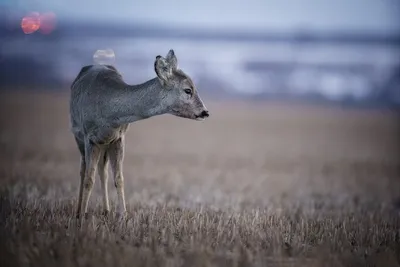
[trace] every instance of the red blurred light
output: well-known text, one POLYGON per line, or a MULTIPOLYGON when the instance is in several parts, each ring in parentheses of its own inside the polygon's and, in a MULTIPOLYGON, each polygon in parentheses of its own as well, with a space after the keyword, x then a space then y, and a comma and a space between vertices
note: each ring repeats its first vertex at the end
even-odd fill
POLYGON ((21 27, 24 33, 26 34, 30 34, 36 31, 40 28, 40 16, 38 12, 32 12, 27 15, 28 16, 23 17, 21 23, 21 27))
POLYGON ((37 12, 32 12, 27 15, 23 17, 21 23, 21 27, 24 33, 26 34, 30 34, 35 32, 38 31, 43 34, 49 34, 55 30, 56 26, 56 17, 55 13, 51 12, 40 14, 37 12))
POLYGON ((40 16, 40 26, 39 31, 43 34, 50 34, 56 27, 56 17, 55 13, 51 12, 48 12, 41 15, 40 16))

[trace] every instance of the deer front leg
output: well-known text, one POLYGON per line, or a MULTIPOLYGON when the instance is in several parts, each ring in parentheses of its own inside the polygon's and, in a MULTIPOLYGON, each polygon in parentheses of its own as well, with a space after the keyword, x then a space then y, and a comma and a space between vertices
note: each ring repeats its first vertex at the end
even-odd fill
POLYGON ((103 201, 104 215, 108 215, 110 210, 109 206, 108 187, 108 170, 107 166, 108 162, 108 152, 104 151, 100 157, 98 165, 98 172, 100 177, 102 193, 103 197, 103 201))
POLYGON ((126 207, 124 191, 124 179, 122 169, 124 154, 124 141, 122 137, 110 145, 109 150, 109 157, 114 179, 115 186, 117 191, 118 199, 118 214, 124 216, 126 213, 126 207))
POLYGON ((82 199, 81 204, 82 206, 80 212, 87 213, 88 204, 91 193, 94 185, 95 179, 95 175, 100 156, 100 148, 94 144, 88 141, 85 141, 85 154, 86 168, 85 175, 83 183, 82 192, 82 199))

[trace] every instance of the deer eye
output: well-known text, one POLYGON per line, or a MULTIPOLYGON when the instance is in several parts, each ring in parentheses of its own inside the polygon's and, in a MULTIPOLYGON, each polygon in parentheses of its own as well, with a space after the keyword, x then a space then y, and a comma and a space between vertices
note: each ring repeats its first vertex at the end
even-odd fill
POLYGON ((188 88, 186 89, 184 89, 184 91, 186 94, 190 94, 191 95, 192 94, 192 90, 188 88))

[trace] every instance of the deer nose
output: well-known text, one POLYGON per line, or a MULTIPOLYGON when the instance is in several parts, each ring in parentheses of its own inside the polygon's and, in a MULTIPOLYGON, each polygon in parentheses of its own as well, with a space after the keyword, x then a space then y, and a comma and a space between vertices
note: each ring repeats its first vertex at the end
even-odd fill
POLYGON ((201 116, 202 117, 209 117, 209 112, 207 110, 203 110, 205 111, 202 111, 201 116))

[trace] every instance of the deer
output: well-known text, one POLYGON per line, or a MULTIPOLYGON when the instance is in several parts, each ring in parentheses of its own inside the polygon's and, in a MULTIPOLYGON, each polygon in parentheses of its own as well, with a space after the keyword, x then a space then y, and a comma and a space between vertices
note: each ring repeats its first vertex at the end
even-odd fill
POLYGON ((78 201, 76 212, 76 218, 83 218, 83 215, 88 216, 88 204, 95 181, 96 170, 100 177, 103 206, 103 214, 108 215, 110 211, 108 192, 108 162, 111 167, 117 194, 117 216, 126 217, 123 165, 125 145, 125 136, 131 123, 164 114, 169 114, 179 117, 203 122, 209 116, 209 112, 203 102, 191 77, 178 67, 178 61, 173 49, 170 49, 165 57, 159 55, 155 57, 154 66, 156 77, 140 84, 132 85, 125 82, 121 74, 114 65, 96 64, 83 66, 71 85, 70 102, 70 116, 71 130, 80 153, 80 183, 78 201))

